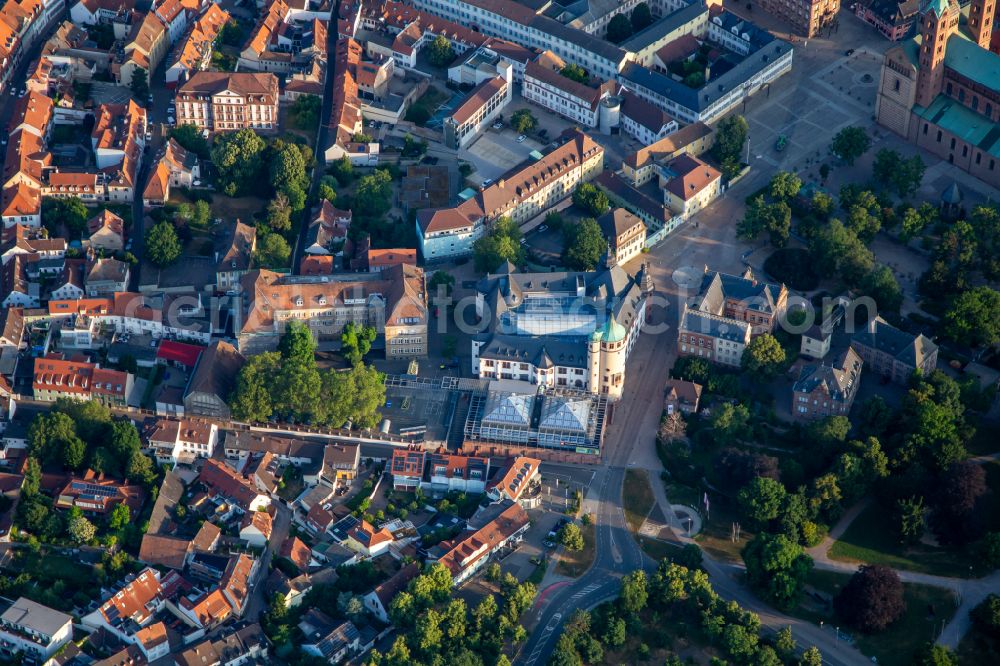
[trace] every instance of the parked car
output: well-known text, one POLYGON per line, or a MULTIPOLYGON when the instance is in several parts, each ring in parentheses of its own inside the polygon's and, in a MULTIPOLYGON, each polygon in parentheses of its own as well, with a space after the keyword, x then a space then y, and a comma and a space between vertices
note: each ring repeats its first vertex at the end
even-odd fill
POLYGON ((517 137, 516 142, 518 143, 522 143, 527 139, 526 135, 522 134, 517 137))
POLYGON ((496 121, 492 126, 493 129, 498 130, 502 129, 503 127, 503 123, 499 121, 496 121))
POLYGON ((855 53, 855 49, 851 48, 846 50, 845 53, 846 56, 850 56, 854 54, 855 53))
POLYGON ((548 228, 548 226, 544 224, 543 224, 539 226, 537 230, 540 233, 546 231, 548 228))

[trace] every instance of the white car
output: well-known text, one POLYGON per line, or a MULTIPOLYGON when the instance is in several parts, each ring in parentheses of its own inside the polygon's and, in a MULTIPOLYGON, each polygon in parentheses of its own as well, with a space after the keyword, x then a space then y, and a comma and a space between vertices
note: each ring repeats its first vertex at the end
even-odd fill
POLYGON ((503 127, 503 123, 498 121, 499 122, 495 122, 492 126, 493 129, 498 130, 502 129, 503 127))
POLYGON ((516 142, 518 143, 522 143, 526 140, 527 136, 522 134, 517 137, 516 142))
POLYGON ((175 119, 172 115, 167 117, 167 123, 171 125, 175 124, 175 119))

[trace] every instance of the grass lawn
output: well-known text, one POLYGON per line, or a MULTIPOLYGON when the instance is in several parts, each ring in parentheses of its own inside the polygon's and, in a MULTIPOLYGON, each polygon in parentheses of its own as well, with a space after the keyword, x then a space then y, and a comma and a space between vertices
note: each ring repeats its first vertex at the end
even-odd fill
MULTIPOLYGON (((891 666, 905 666, 913 663, 914 654, 941 629, 942 621, 946 624, 956 609, 956 600, 950 591, 934 587, 914 584, 904 584, 905 613, 897 622, 880 634, 865 635, 841 626, 841 631, 850 631, 854 637, 858 648, 867 656, 877 658, 879 664, 891 666), (934 615, 929 615, 929 609, 933 605, 934 615)), ((812 570, 806 583, 824 596, 834 597, 850 578, 849 574, 812 570)), ((827 624, 839 622, 831 607, 825 607, 807 597, 797 608, 792 610, 789 614, 818 624, 821 620, 827 624)))
MULTIPOLYGON (((829 552, 830 557, 837 560, 875 564, 883 564, 890 567, 943 576, 969 576, 971 570, 978 577, 989 572, 973 547, 955 549, 931 546, 921 543, 910 546, 900 544, 897 540, 891 514, 876 504, 872 504, 854 520, 839 540, 834 543, 829 552)), ((999 469, 990 474, 990 480, 994 481, 999 469)))
POLYGON ((548 564, 548 560, 544 559, 541 564, 536 565, 534 569, 524 582, 529 582, 538 587, 542 581, 547 570, 548 564))
POLYGON ((581 525, 581 530, 584 540, 584 548, 579 551, 569 551, 563 547, 556 569, 557 573, 575 578, 579 577, 589 569, 593 562, 595 554, 595 544, 596 526, 592 523, 587 525, 581 525))
POLYGON ((632 532, 638 532, 646 518, 656 503, 646 470, 627 469, 622 500, 627 525, 632 532))
POLYGON ((738 540, 734 542, 732 538, 732 524, 740 521, 734 508, 730 506, 725 498, 719 497, 710 503, 710 514, 708 519, 703 519, 702 530, 699 534, 695 536, 695 541, 707 552, 712 556, 730 562, 742 562, 740 551, 753 536, 745 527, 741 529, 738 540))
POLYGON ((657 539, 639 536, 638 539, 639 545, 644 552, 653 559, 658 562, 669 556, 676 555, 680 549, 678 545, 657 539))

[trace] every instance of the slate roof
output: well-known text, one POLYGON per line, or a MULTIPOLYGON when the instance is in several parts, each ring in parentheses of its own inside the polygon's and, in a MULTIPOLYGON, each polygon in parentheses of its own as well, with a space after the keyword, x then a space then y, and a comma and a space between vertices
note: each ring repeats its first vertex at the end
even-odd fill
POLYGON ((724 312, 725 304, 728 299, 739 301, 745 308, 771 314, 776 311, 784 286, 782 285, 757 281, 749 271, 742 276, 738 276, 705 270, 699 294, 692 308, 708 313, 720 315, 724 312))
POLYGON ((681 330, 732 341, 744 342, 751 327, 748 323, 696 310, 685 308, 680 326, 681 330))
POLYGON ((913 335, 892 326, 881 317, 877 317, 864 328, 853 335, 853 342, 876 349, 887 354, 911 367, 921 367, 926 359, 938 349, 937 345, 923 334, 913 335))
POLYGON ((856 383, 859 379, 862 365, 862 360, 854 350, 848 349, 837 361, 834 365, 816 364, 805 365, 801 368, 798 380, 793 384, 793 391, 799 393, 811 393, 817 388, 822 386, 832 400, 845 400, 856 388, 856 383))

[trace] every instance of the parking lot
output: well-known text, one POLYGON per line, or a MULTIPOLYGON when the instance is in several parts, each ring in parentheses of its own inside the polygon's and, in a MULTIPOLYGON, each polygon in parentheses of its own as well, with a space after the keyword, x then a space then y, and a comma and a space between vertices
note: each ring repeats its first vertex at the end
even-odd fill
POLYGON ((424 386, 418 388, 387 386, 386 391, 387 406, 381 410, 384 418, 390 420, 390 432, 396 434, 402 429, 420 427, 427 427, 426 438, 430 440, 439 441, 446 439, 447 435, 444 422, 446 415, 448 392, 440 389, 434 389, 424 386))
POLYGON ((91 95, 95 102, 99 104, 126 104, 131 97, 131 92, 129 88, 106 82, 92 81, 91 95))
POLYGON ((507 126, 500 130, 489 128, 466 149, 459 151, 459 158, 471 162, 476 168, 474 179, 479 181, 494 180, 527 159, 532 151, 544 149, 544 145, 529 137, 519 144, 517 141, 518 134, 507 126))

